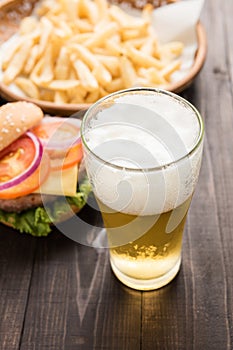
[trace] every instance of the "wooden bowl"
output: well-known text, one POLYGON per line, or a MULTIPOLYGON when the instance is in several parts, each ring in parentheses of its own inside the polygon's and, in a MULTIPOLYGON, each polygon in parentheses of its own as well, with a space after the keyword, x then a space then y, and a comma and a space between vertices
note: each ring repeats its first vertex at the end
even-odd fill
MULTIPOLYGON (((38 0, 2 0, 0 3, 0 44, 1 44, 12 36, 18 29, 21 19, 31 14, 38 0)), ((185 77, 177 81, 166 86, 166 90, 178 93, 185 89, 190 84, 200 71, 205 61, 207 49, 207 43, 205 31, 203 25, 199 22, 196 27, 197 41, 197 49, 193 64, 188 73, 185 77)), ((53 102, 44 101, 21 96, 11 90, 8 86, 1 82, 0 83, 0 94, 6 101, 12 101, 23 100, 32 102, 38 105, 47 113, 66 116, 81 110, 86 110, 91 104, 60 104, 53 102)))

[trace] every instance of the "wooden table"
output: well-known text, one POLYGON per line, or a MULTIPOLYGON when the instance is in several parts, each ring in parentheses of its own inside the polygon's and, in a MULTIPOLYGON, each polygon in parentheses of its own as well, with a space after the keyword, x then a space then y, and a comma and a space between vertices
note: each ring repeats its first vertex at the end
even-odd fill
MULTIPOLYGON (((0 226, 0 349, 5 350, 76 350, 80 349, 137 350, 165 349, 174 350, 215 350, 233 349, 233 82, 232 20, 233 4, 231 0, 207 0, 202 15, 202 21, 206 28, 209 44, 208 56, 204 69, 192 85, 182 95, 194 104, 201 112, 205 120, 206 130, 204 157, 199 182, 189 214, 184 238, 182 267, 176 279, 169 285, 159 290, 151 292, 143 292, 135 291, 123 286, 113 275, 110 269, 107 251, 103 249, 96 249, 75 243, 57 231, 52 233, 48 238, 35 238, 15 232, 0 226)), ((88 208, 84 208, 82 215, 88 217, 88 208)))

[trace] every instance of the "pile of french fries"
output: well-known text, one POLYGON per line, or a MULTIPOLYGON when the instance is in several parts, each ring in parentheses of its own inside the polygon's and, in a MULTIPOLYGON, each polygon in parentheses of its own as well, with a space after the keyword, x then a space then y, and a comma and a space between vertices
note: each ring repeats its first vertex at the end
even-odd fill
POLYGON ((143 86, 166 87, 169 83, 174 72, 180 69, 183 46, 182 42, 170 42, 164 45, 160 44, 152 24, 152 15, 153 7, 148 3, 140 13, 140 17, 130 15, 118 6, 110 4, 105 0, 45 0, 38 3, 33 15, 24 18, 21 22, 17 39, 7 46, 2 63, 3 81, 6 85, 14 84, 28 97, 60 104, 69 103, 81 104, 86 103, 92 103, 104 96, 115 91, 135 86, 143 86))

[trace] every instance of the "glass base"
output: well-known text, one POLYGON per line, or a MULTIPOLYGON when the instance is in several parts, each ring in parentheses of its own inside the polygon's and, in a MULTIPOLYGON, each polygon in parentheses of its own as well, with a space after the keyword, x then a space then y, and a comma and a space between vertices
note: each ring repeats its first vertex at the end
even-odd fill
POLYGON ((153 279, 146 279, 146 280, 131 278, 130 276, 126 275, 119 270, 116 266, 112 260, 110 260, 111 266, 112 269, 116 277, 124 284, 129 287, 137 290, 141 290, 145 291, 154 290, 162 287, 166 285, 173 280, 179 271, 181 263, 181 258, 179 258, 177 262, 173 268, 165 274, 160 277, 153 279))

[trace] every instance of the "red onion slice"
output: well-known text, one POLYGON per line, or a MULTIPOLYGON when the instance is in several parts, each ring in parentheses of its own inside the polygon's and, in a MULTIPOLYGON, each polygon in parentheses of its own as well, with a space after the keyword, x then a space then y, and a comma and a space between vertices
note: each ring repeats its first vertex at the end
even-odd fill
POLYGON ((28 168, 22 173, 10 180, 1 184, 0 185, 0 191, 8 189, 16 185, 17 185, 25 180, 37 169, 40 164, 42 158, 43 152, 43 148, 42 144, 38 138, 32 133, 27 131, 26 135, 32 140, 35 147, 35 156, 32 162, 28 168))
POLYGON ((73 118, 51 117, 44 117, 42 121, 42 124, 58 122, 63 122, 61 125, 49 140, 46 140, 40 139, 42 143, 46 148, 48 150, 64 150, 64 151, 73 146, 81 142, 80 132, 81 124, 81 120, 79 119, 73 118), (58 138, 59 128, 61 133, 62 129, 62 127, 63 127, 65 126, 70 129, 69 130, 71 135, 75 135, 68 138, 64 137, 63 141, 61 138, 58 142, 58 138))

